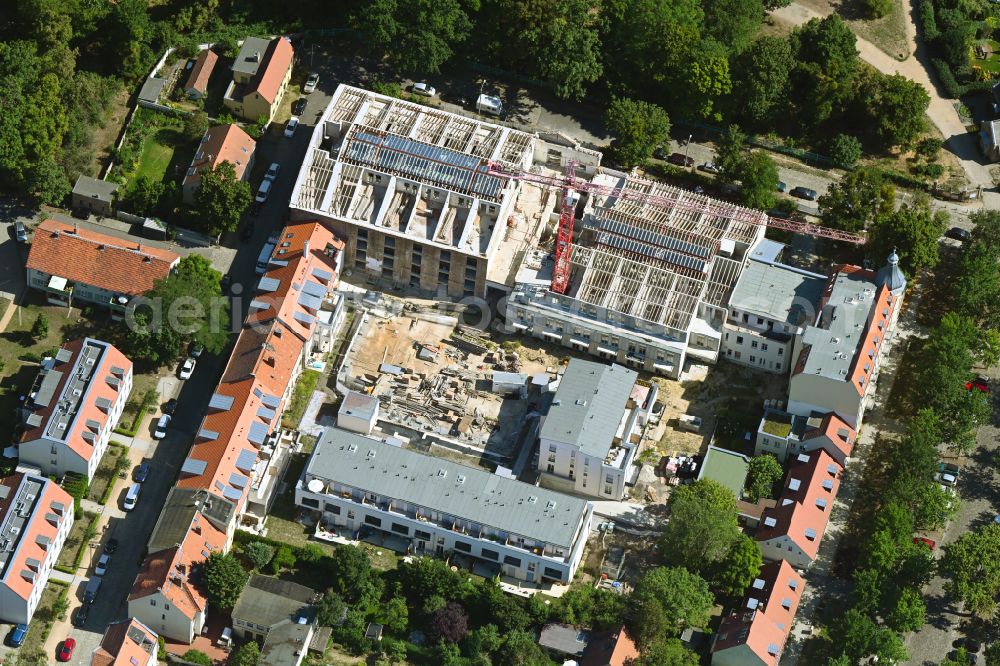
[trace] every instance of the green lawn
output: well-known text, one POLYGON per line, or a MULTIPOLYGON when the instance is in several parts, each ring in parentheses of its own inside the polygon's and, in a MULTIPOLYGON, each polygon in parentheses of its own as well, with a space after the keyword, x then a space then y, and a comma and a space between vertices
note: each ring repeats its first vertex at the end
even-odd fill
POLYGON ((143 175, 155 183, 163 180, 174 155, 176 147, 181 139, 180 132, 173 128, 160 128, 145 141, 138 168, 135 173, 135 179, 143 175))
POLYGON ((20 654, 24 656, 33 655, 40 652, 44 655, 43 648, 54 623, 57 618, 56 605, 60 597, 66 597, 68 593, 68 585, 51 579, 43 591, 31 622, 29 626, 29 630, 24 643, 20 649, 20 654))

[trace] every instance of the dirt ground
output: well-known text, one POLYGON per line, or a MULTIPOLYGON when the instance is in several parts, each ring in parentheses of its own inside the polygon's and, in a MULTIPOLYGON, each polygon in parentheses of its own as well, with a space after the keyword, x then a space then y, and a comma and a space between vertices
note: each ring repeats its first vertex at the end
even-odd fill
POLYGON ((396 365, 419 372, 434 372, 441 364, 417 359, 417 344, 441 346, 453 330, 452 326, 417 319, 403 315, 391 320, 372 319, 366 324, 363 332, 365 336, 364 342, 355 347, 350 360, 352 374, 359 376, 365 374, 377 375, 380 364, 385 363, 396 365))
POLYGON ((619 546, 625 548, 625 560, 621 576, 621 580, 634 586, 639 578, 650 569, 658 565, 658 557, 656 539, 649 537, 641 537, 629 535, 622 532, 616 532, 610 535, 599 533, 593 533, 588 541, 581 570, 594 580, 599 577, 601 564, 608 549, 613 546, 619 546))

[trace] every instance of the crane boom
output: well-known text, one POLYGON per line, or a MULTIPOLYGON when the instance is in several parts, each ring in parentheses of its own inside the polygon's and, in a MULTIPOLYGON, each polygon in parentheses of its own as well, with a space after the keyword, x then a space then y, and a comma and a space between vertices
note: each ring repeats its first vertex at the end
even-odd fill
POLYGON ((487 162, 488 174, 549 187, 558 188, 561 192, 561 208, 555 248, 555 265, 551 291, 562 294, 568 286, 573 227, 578 192, 587 192, 621 200, 696 211, 713 214, 747 224, 762 225, 791 232, 858 244, 864 244, 867 240, 861 235, 795 220, 772 217, 761 211, 723 204, 706 197, 695 200, 688 198, 680 191, 671 196, 645 193, 623 187, 612 187, 593 183, 577 177, 574 172, 576 167, 572 162, 568 164, 566 174, 562 176, 551 176, 507 167, 496 162, 487 162))

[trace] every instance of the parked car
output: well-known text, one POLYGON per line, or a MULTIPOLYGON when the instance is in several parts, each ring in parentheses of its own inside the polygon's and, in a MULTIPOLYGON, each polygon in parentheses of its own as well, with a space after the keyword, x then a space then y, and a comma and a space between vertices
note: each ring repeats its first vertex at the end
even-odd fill
POLYGON ((300 122, 298 117, 293 116, 289 120, 284 130, 284 136, 287 138, 292 138, 300 122))
POLYGON ((154 439, 160 440, 166 436, 167 430, 172 417, 168 414, 163 414, 158 421, 153 434, 154 439))
POLYGON ((89 616, 89 612, 90 608, 89 604, 82 604, 77 610, 73 617, 73 625, 79 627, 83 627, 86 623, 89 616))
MULTIPOLYGON (((137 483, 133 483, 130 487, 123 503, 123 509, 126 511, 132 511, 137 504, 138 499, 141 492, 141 484, 137 483)), ((90 581, 93 582, 95 578, 90 581)), ((90 589, 88 584, 88 591, 90 589)), ((99 591, 99 584, 97 589, 99 591)), ((85 602, 87 599, 85 595, 85 602)), ((101 579, 95 579, 99 581, 101 579)))
POLYGON ((818 195, 816 191, 806 187, 800 186, 795 186, 790 192, 791 196, 792 196, 810 201, 816 201, 818 195))
POLYGON ((936 547, 936 542, 933 540, 926 537, 918 537, 913 537, 913 543, 918 545, 922 544, 926 546, 933 551, 936 547))
POLYGON ((100 556, 96 566, 95 567, 95 575, 100 576, 104 576, 107 572, 110 562, 112 556, 106 553, 102 553, 100 556))
POLYGON ((959 477, 960 473, 960 468, 957 464, 951 463, 945 463, 943 462, 939 464, 939 471, 950 474, 957 478, 959 477))
POLYGON ((693 167, 695 162, 693 158, 687 157, 682 153, 675 152, 668 156, 666 160, 669 163, 684 167, 693 167))
POLYGON ((21 221, 17 221, 14 226, 15 232, 15 236, 17 241, 22 243, 26 243, 28 239, 27 231, 25 226, 21 221))
POLYGON ((117 539, 111 537, 105 544, 103 549, 105 553, 114 554, 119 546, 117 539))
POLYGON ((963 242, 969 241, 973 235, 968 230, 958 227, 951 227, 945 234, 946 237, 963 242))
POLYGON ((183 380, 189 379, 192 375, 196 366, 196 360, 191 357, 187 357, 183 362, 180 368, 179 374, 179 378, 183 380))
MULTIPOLYGON (((102 586, 102 578, 94 577, 89 580, 84 591, 84 604, 92 604, 96 599, 102 586)), ((131 508, 127 507, 127 511, 134 507, 134 503, 131 508)), ((134 487, 138 487, 138 484, 134 484, 134 487)))
POLYGON ((266 173, 264 177, 265 180, 274 181, 277 177, 280 170, 280 164, 275 162, 271 164, 266 173))
POLYGON ((300 116, 304 113, 307 104, 307 100, 304 96, 295 101, 291 107, 291 111, 293 115, 300 116))
POLYGON ((939 472, 934 476, 934 480, 944 485, 949 486, 953 486, 957 483, 957 479, 954 475, 944 472, 939 472))
POLYGON ((708 161, 698 166, 698 169, 709 173, 716 174, 721 173, 721 168, 716 165, 710 161, 708 161))
POLYGON ((196 342, 191 345, 189 352, 191 357, 196 359, 201 357, 204 352, 205 348, 202 344, 196 342))
POLYGON ((990 393, 991 389, 989 385, 989 380, 987 377, 980 375, 965 384, 966 390, 971 391, 974 389, 984 393, 990 393))
POLYGON ((302 90, 305 94, 311 93, 315 90, 318 84, 319 78, 319 74, 315 72, 311 72, 308 76, 302 90))
POLYGON ((267 201, 273 181, 269 180, 263 180, 258 189, 255 199, 256 204, 262 205, 267 201))
POLYGON ((227 293, 231 284, 232 277, 228 273, 223 275, 220 281, 220 288, 223 293, 227 293))
POLYGON ((413 93, 421 96, 429 97, 433 97, 437 95, 436 89, 432 86, 424 82, 413 83, 412 90, 413 93))
POLYGON ((25 624, 16 624, 7 639, 7 644, 12 647, 20 647, 24 641, 29 627, 25 624))
POLYGON ((964 648, 969 653, 978 653, 982 650, 982 645, 980 641, 976 639, 967 637, 961 637, 952 642, 952 648, 964 648))
POLYGON ((175 398, 171 398, 163 405, 162 409, 162 413, 172 415, 176 409, 177 404, 177 400, 175 398))
POLYGON ((134 479, 136 482, 143 483, 147 480, 151 469, 149 463, 143 462, 138 467, 134 475, 134 479))
POLYGON ((56 657, 58 662, 68 662, 72 657, 74 649, 76 646, 76 642, 74 638, 70 637, 64 640, 60 645, 56 657))
POLYGON ((251 222, 247 222, 244 226, 242 231, 241 236, 242 241, 246 242, 251 240, 255 232, 255 225, 251 222))
POLYGON ((783 193, 786 191, 787 187, 786 183, 782 181, 779 181, 777 185, 777 191, 783 193))

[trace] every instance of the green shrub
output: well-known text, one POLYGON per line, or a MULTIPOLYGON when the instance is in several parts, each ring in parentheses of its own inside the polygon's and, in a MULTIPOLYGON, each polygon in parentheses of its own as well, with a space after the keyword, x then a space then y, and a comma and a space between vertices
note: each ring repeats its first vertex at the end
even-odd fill
POLYGON ((251 565, 256 570, 261 570, 270 562, 275 553, 275 549, 267 544, 260 542, 251 542, 244 547, 244 554, 251 565))
POLYGON ((401 98, 403 94, 400 84, 395 82, 388 82, 376 81, 371 85, 371 89, 375 92, 387 96, 401 98))
POLYGON ((860 158, 862 154, 862 144, 857 138, 851 135, 842 133, 835 136, 830 142, 828 148, 829 156, 835 163, 848 168, 853 167, 860 158))
POLYGON ((195 649, 190 649, 182 655, 182 659, 198 666, 213 666, 214 662, 207 654, 195 649))
POLYGON ((278 574, 282 568, 293 568, 297 561, 296 557, 291 547, 282 545, 278 548, 270 564, 271 573, 278 574))
POLYGON ((870 18, 877 19, 885 17, 892 11, 893 5, 893 0, 865 0, 864 4, 870 18))

